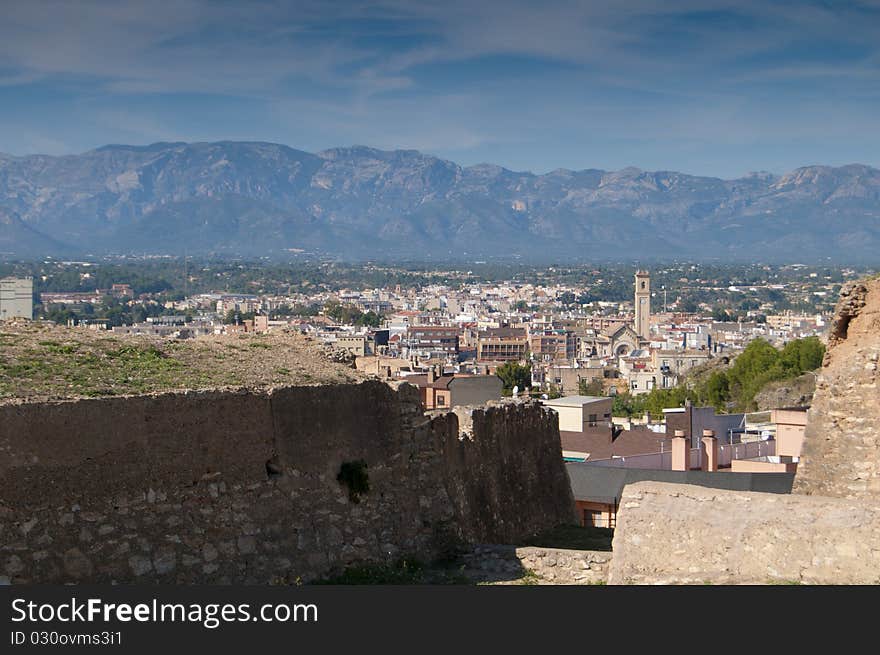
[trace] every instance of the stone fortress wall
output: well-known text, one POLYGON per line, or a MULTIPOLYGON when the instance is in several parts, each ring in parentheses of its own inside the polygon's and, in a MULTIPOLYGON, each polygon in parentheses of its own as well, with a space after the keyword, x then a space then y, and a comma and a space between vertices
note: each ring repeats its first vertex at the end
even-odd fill
MULTIPOLYGON (((355 563, 384 563, 405 556, 428 560, 459 545, 515 543, 530 534, 576 520, 569 483, 561 457, 557 415, 535 404, 522 402, 425 415, 414 387, 372 383, 279 389, 272 392, 199 392, 0 406, 0 582, 303 583, 355 563), (355 502, 337 478, 344 462, 365 461, 370 489, 355 502)), ((581 583, 607 579, 612 583, 737 583, 880 584, 880 391, 877 374, 880 351, 880 279, 851 284, 843 291, 809 417, 805 446, 791 496, 642 482, 626 487, 618 516, 611 560, 562 552, 572 571, 559 580, 581 583)), ((561 572, 557 551, 515 551, 517 563, 484 548, 478 557, 492 556, 486 567, 520 565, 561 572)))
POLYGON ((0 406, 0 578, 12 583, 122 582, 193 583, 304 583, 356 563, 389 563, 405 556, 427 561, 465 543, 513 543, 531 534, 574 520, 574 504, 560 452, 557 415, 532 402, 513 402, 429 416, 424 413, 415 387, 372 381, 356 384, 276 389, 270 392, 193 392, 0 406), (365 462, 369 491, 353 495, 337 478, 344 463, 365 462))

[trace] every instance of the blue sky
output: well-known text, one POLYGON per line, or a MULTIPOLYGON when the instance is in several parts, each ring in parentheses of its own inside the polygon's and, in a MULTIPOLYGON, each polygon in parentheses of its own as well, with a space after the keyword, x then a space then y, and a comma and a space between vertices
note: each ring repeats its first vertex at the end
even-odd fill
POLYGON ((759 170, 781 173, 802 165, 860 163, 880 166, 880 0, 853 2, 592 1, 448 0, 440 2, 350 1, 247 2, 188 0, 140 2, 0 0, 0 151, 12 154, 70 154, 111 143, 145 144, 157 141, 254 140, 278 142, 309 151, 354 144, 422 150, 467 165, 484 162, 541 173, 557 168, 674 170, 729 178, 759 170))

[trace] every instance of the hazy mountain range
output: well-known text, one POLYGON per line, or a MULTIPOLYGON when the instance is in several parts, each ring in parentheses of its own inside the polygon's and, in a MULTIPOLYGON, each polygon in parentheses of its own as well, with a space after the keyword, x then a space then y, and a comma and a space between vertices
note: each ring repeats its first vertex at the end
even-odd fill
POLYGON ((109 145, 83 154, 57 157, 0 155, 0 253, 24 256, 124 253, 161 253, 279 255, 292 249, 351 258, 456 259, 514 255, 527 260, 673 258, 796 261, 829 257, 841 261, 875 262, 880 248, 880 170, 864 165, 802 167, 782 176, 759 172, 734 180, 631 168, 616 171, 559 169, 541 176, 486 164, 466 167, 412 150, 382 151, 365 147, 337 148, 314 154, 271 143, 220 142, 216 143, 158 143, 147 146, 109 145))

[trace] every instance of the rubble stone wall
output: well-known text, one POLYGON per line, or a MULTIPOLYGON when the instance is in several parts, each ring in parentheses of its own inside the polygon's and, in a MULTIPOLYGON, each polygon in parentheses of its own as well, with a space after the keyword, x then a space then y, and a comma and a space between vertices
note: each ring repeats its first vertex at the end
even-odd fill
POLYGON ((515 583, 569 585, 602 585, 607 583, 611 552, 537 547, 530 546, 520 547, 501 545, 480 545, 462 557, 465 574, 476 579, 503 583, 509 581, 515 583))
POLYGON ((852 283, 843 289, 830 330, 828 348, 823 365, 817 378, 816 389, 808 414, 804 445, 792 493, 850 498, 880 498, 880 348, 880 279, 852 283))
POLYGON ((355 563, 390 563, 403 556, 429 560, 463 544, 511 542, 574 519, 574 504, 561 456, 556 414, 536 404, 519 402, 432 416, 425 415, 415 387, 371 381, 357 384, 276 389, 270 392, 194 392, 50 403, 29 403, 0 405, 0 578, 12 583, 123 582, 192 583, 291 583, 312 580, 355 563), (364 462, 369 489, 357 495, 337 479, 344 463, 364 462), (469 422, 468 432, 459 434, 459 414, 469 422))
POLYGON ((609 577, 609 584, 880 584, 880 503, 864 500, 720 490, 696 486, 651 482, 642 482, 625 486, 617 518, 609 577))

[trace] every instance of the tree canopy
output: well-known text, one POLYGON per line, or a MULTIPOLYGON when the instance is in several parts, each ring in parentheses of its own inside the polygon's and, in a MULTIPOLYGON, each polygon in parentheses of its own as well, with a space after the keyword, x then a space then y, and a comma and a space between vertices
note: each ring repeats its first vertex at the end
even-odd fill
POLYGON ((510 395, 515 385, 521 393, 526 388, 531 386, 531 366, 521 364, 517 362, 509 361, 498 367, 496 371, 496 376, 502 380, 503 384, 502 391, 504 395, 510 395))
POLYGON ((818 337, 809 337, 791 341, 779 350, 762 338, 753 340, 726 370, 715 370, 705 379, 690 386, 684 384, 668 389, 654 388, 649 393, 635 396, 628 393, 615 395, 613 410, 614 416, 641 416, 647 411, 653 419, 661 419, 663 408, 682 407, 687 399, 700 406, 712 406, 718 411, 753 411, 757 408, 754 399, 757 393, 769 382, 794 378, 820 367, 825 349, 818 337))

